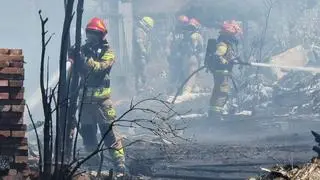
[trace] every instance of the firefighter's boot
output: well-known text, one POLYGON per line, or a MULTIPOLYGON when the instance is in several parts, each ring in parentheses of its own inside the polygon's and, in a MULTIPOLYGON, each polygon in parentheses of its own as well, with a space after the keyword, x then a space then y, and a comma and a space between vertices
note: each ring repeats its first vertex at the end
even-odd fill
POLYGON ((115 174, 116 178, 119 178, 130 175, 129 174, 129 172, 125 164, 125 160, 124 149, 122 148, 118 150, 114 149, 112 149, 111 148, 110 153, 112 157, 115 170, 115 174))
POLYGON ((208 119, 216 121, 223 121, 224 119, 222 114, 222 110, 216 108, 219 108, 215 106, 210 106, 209 110, 208 111, 208 119))

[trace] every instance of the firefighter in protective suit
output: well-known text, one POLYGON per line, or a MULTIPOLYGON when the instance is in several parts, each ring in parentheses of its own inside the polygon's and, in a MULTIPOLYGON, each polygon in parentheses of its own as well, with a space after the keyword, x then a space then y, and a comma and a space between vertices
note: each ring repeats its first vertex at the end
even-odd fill
MULTIPOLYGON (((186 15, 182 15, 178 17, 178 21, 174 31, 169 35, 168 40, 168 53, 169 75, 169 79, 170 85, 169 94, 173 93, 174 90, 181 85, 182 82, 197 68, 199 64, 200 54, 202 50, 203 46, 203 41, 202 37, 199 32, 200 24, 196 19, 189 19, 186 15)), ((182 94, 190 93, 192 91, 195 79, 191 78, 187 83, 182 94)))
POLYGON ((210 100, 210 105, 208 113, 209 118, 213 118, 222 119, 222 112, 224 107, 226 103, 229 90, 229 80, 231 76, 233 66, 233 62, 238 56, 238 42, 237 35, 242 32, 240 25, 235 21, 225 21, 222 26, 219 37, 214 43, 210 43, 209 39, 208 44, 206 55, 205 63, 208 69, 213 74, 214 78, 214 88, 210 100))
MULTIPOLYGON (((202 58, 203 60, 203 55, 204 41, 202 36, 200 33, 201 24, 200 23, 197 19, 193 18, 191 18, 189 23, 191 27, 192 31, 191 36, 191 52, 187 66, 185 69, 184 79, 186 78, 196 70, 200 67, 201 63, 202 58)), ((192 92, 195 87, 196 80, 197 76, 193 76, 187 83, 184 89, 183 94, 187 94, 192 92)))
MULTIPOLYGON (((87 152, 92 152, 96 149, 98 144, 97 133, 97 126, 98 124, 102 136, 104 134, 108 131, 112 121, 116 119, 116 112, 112 105, 110 98, 111 92, 109 74, 110 76, 111 69, 115 61, 115 55, 113 51, 111 51, 110 47, 105 37, 108 31, 104 21, 98 18, 92 18, 86 26, 86 35, 87 39, 85 44, 81 48, 81 57, 82 61, 80 70, 79 70, 81 82, 83 86, 83 91, 84 95, 83 104, 80 122, 80 128, 79 132, 82 137, 84 146, 87 152)), ((116 170, 120 176, 124 174, 126 170, 124 149, 120 138, 114 126, 104 139, 104 146, 110 148, 109 152, 114 162, 116 170)), ((96 164, 100 158, 96 155, 91 162, 96 164)), ((73 59, 72 54, 69 59, 73 59)))
POLYGON ((147 64, 150 60, 151 46, 151 31, 154 26, 154 21, 151 17, 145 16, 138 22, 134 32, 133 52, 134 58, 133 56, 134 61, 135 71, 135 87, 137 92, 140 93, 145 90, 146 82, 145 68, 147 64))

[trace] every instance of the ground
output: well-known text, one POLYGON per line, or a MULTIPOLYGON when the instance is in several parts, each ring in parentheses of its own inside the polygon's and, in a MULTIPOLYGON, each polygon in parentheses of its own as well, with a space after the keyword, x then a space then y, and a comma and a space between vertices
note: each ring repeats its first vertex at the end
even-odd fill
POLYGON ((161 146, 153 144, 153 146, 147 143, 135 145, 127 149, 129 156, 134 157, 130 162, 133 173, 141 173, 159 179, 217 179, 221 180, 226 179, 243 179, 259 175, 264 172, 260 168, 270 168, 275 165, 298 164, 309 162, 312 157, 316 155, 312 150, 312 146, 315 145, 310 130, 317 130, 318 121, 316 116, 306 116, 287 117, 248 119, 230 119, 223 122, 215 122, 203 119, 195 119, 190 122, 191 127, 183 133, 187 137, 193 136, 193 141, 180 144, 175 146, 171 145, 165 151, 161 150, 161 146))
MULTIPOLYGON (((188 127, 183 133, 184 137, 192 137, 192 141, 183 143, 178 145, 170 145, 165 149, 157 143, 157 140, 153 139, 151 143, 136 144, 127 148, 128 159, 132 174, 143 174, 154 179, 215 179, 219 180, 228 179, 244 179, 261 175, 264 173, 260 168, 270 168, 276 165, 285 165, 302 164, 310 161, 312 157, 317 155, 312 150, 312 146, 316 144, 310 130, 318 131, 318 116, 300 112, 300 115, 290 115, 287 107, 283 113, 280 106, 275 106, 270 109, 265 109, 251 117, 244 117, 234 116, 218 122, 210 119, 196 117, 188 120, 188 127), (273 116, 275 112, 280 115, 273 116)), ((185 112, 190 110, 197 115, 205 113, 208 107, 208 103, 209 95, 197 98, 191 101, 187 101, 176 105, 176 109, 180 112, 185 112)), ((128 103, 124 102, 117 106, 120 115, 128 106, 128 103)), ((201 78, 209 84, 210 79, 209 75, 202 73, 205 78, 201 78)), ((135 131, 137 137, 144 132, 135 131)))

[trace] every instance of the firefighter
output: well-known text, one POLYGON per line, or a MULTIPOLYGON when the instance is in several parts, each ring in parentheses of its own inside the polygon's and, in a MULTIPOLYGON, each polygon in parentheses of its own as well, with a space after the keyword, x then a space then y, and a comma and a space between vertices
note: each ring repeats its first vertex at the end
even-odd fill
POLYGON ((133 60, 134 58, 135 74, 135 88, 138 93, 138 94, 144 91, 145 90, 146 80, 145 69, 147 64, 150 60, 151 46, 151 30, 152 30, 154 26, 154 22, 153 18, 146 16, 141 19, 138 22, 134 32, 134 36, 133 49, 134 55, 133 60))
MULTIPOLYGON (((120 176, 127 172, 125 164, 125 158, 124 149, 119 134, 117 134, 115 127, 109 128, 116 117, 116 112, 112 105, 110 98, 111 92, 109 75, 112 67, 115 62, 115 54, 111 49, 105 37, 108 31, 106 26, 103 20, 98 18, 92 18, 86 26, 86 43, 81 48, 81 68, 79 72, 83 88, 84 97, 83 102, 83 106, 81 110, 80 128, 79 132, 82 137, 84 146, 87 152, 92 152, 98 147, 97 130, 97 126, 98 124, 102 136, 107 132, 108 132, 104 139, 104 146, 110 148, 109 152, 111 156, 116 169, 120 176)), ((99 157, 95 156, 91 162, 96 164, 99 157)))
MULTIPOLYGON (((169 67, 169 79, 170 85, 169 94, 173 93, 193 71, 197 68, 199 64, 198 62, 200 53, 202 49, 203 41, 201 36, 199 32, 200 26, 200 22, 193 18, 191 19, 184 15, 178 16, 178 21, 174 31, 170 34, 169 39, 168 61, 169 67)), ((193 78, 188 81, 182 93, 182 94, 186 94, 191 92, 193 88, 195 79, 193 78)))
POLYGON ((223 109, 226 103, 229 90, 229 80, 231 76, 233 66, 233 62, 238 56, 238 42, 237 35, 243 32, 242 31, 240 25, 235 21, 225 21, 222 26, 220 32, 219 36, 215 43, 211 44, 209 39, 208 45, 205 62, 208 68, 214 76, 214 86, 210 100, 210 105, 208 113, 209 118, 216 118, 222 120, 222 115, 223 109))
MULTIPOLYGON (((200 33, 201 24, 200 23, 197 19, 193 18, 191 18, 189 23, 191 27, 191 53, 186 67, 185 68, 184 79, 186 78, 197 69, 199 68, 201 64, 201 60, 203 59, 203 51, 204 41, 202 36, 200 33)), ((185 87, 183 93, 183 95, 187 95, 193 91, 195 87, 196 80, 196 76, 193 76, 188 82, 185 87)))
POLYGON ((169 35, 167 39, 167 52, 168 58, 167 56, 169 74, 168 72, 169 78, 169 85, 168 94, 170 94, 174 93, 179 83, 179 82, 183 81, 182 78, 182 71, 181 64, 182 60, 184 57, 183 56, 185 49, 183 46, 185 44, 183 44, 185 37, 186 32, 189 24, 189 19, 188 17, 184 15, 180 15, 177 19, 177 21, 176 25, 174 29, 169 35))

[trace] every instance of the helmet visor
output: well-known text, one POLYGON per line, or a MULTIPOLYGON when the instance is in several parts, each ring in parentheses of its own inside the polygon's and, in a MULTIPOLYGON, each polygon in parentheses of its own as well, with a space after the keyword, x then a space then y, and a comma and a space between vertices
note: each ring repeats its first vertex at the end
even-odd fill
POLYGON ((97 43, 102 42, 100 41, 104 39, 102 38, 104 38, 102 33, 98 31, 88 30, 87 29, 86 34, 87 42, 96 44, 97 43))

